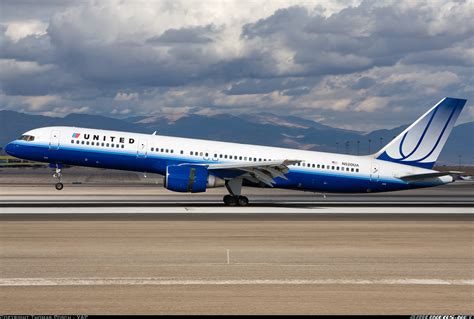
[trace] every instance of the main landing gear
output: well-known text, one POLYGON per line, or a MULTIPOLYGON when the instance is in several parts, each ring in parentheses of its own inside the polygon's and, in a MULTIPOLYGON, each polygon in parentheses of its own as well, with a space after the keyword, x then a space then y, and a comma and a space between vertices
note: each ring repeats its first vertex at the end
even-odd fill
POLYGON ((223 199, 224 202, 226 206, 247 206, 249 202, 248 198, 245 196, 239 196, 225 195, 223 199))
POLYGON ((58 181, 55 185, 55 188, 58 190, 62 190, 64 187, 63 183, 61 183, 61 178, 62 174, 61 169, 59 166, 56 166, 55 173, 54 172, 53 177, 58 179, 58 181))
POLYGON ((227 206, 246 206, 250 203, 247 197, 241 195, 241 191, 242 183, 243 179, 241 177, 237 177, 232 179, 225 182, 225 185, 230 194, 231 195, 225 195, 223 198, 224 204, 227 206))

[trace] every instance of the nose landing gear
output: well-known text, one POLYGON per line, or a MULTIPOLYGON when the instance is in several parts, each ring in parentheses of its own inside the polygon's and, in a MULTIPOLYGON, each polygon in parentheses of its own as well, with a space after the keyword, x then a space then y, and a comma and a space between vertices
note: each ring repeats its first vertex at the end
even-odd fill
POLYGON ((55 185, 55 188, 58 190, 62 190, 64 186, 62 182, 61 184, 61 178, 62 174, 61 169, 59 166, 56 166, 56 169, 54 175, 53 173, 53 177, 58 179, 58 181, 55 185))

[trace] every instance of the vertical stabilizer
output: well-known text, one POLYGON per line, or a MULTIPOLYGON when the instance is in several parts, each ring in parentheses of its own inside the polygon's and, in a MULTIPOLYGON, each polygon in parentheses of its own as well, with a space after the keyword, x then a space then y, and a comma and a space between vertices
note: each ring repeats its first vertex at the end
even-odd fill
POLYGON ((466 99, 461 99, 446 97, 434 106, 411 125, 373 156, 377 159, 426 168, 432 168, 446 142, 453 127, 466 102, 466 99))

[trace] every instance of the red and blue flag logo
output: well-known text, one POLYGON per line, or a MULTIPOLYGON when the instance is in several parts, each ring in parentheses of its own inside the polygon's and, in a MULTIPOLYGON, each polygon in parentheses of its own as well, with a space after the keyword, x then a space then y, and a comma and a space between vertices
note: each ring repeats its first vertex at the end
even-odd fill
POLYGON ((75 138, 79 138, 80 134, 81 133, 73 133, 72 137, 75 138))

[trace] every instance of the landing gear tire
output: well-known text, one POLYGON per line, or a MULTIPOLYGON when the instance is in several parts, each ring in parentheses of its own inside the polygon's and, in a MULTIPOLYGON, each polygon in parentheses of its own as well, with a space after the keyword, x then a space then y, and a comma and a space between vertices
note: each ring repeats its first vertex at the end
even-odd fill
POLYGON ((226 195, 223 199, 225 205, 228 206, 247 206, 249 202, 247 197, 245 196, 239 196, 226 195))
POLYGON ((62 190, 64 186, 62 183, 59 182, 55 184, 55 188, 58 190, 62 190))
POLYGON ((239 196, 237 202, 238 200, 238 205, 241 206, 247 206, 249 202, 248 198, 245 196, 239 196))
POLYGON ((237 204, 237 199, 233 196, 229 195, 225 195, 223 199, 225 205, 228 206, 236 206, 237 204))

